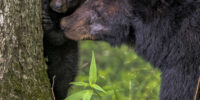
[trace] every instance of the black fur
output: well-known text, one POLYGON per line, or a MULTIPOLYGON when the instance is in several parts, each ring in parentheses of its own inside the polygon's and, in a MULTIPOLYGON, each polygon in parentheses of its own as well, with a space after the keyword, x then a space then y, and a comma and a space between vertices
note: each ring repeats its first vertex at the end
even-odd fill
MULTIPOLYGON (((88 37, 84 39, 104 40, 113 45, 120 45, 124 43, 130 46, 130 47, 134 47, 137 53, 157 68, 159 68, 162 73, 162 81, 160 95, 160 100, 193 100, 195 95, 198 78, 200 75, 200 0, 110 0, 107 3, 107 0, 89 0, 73 14, 69 17, 65 17, 62 21, 62 28, 65 29, 65 35, 70 38, 75 40, 82 39, 77 37, 87 34, 88 37), (111 11, 108 7, 113 7, 116 2, 120 3, 118 6, 114 7, 116 11, 111 14, 106 16, 105 12, 111 11), (76 21, 80 22, 81 20, 86 22, 81 26, 77 26, 70 27, 70 24, 65 21, 67 20, 73 24, 76 24, 76 21), (84 30, 78 30, 79 32, 84 34, 75 35, 74 29, 77 29, 77 27, 80 27, 84 30), (87 16, 80 12, 82 8, 87 11, 90 16, 87 16), (94 25, 99 25, 95 27, 96 31, 90 31, 93 30, 93 24, 94 25), (98 1, 102 3, 103 1, 104 5, 97 4, 98 1), (89 18, 81 19, 82 15, 89 18), (91 16, 96 16, 95 18, 91 16)), ((200 95, 198 95, 196 100, 200 100, 200 95)))
POLYGON ((64 16, 65 16, 69 15, 72 11, 72 10, 62 14, 54 12, 49 6, 49 0, 42 0, 43 12, 43 19, 44 39, 44 57, 48 58, 48 61, 46 62, 48 67, 47 71, 51 84, 53 83, 53 78, 55 75, 54 86, 54 92, 56 99, 57 100, 64 100, 64 98, 66 98, 68 90, 70 86, 69 83, 73 81, 74 80, 77 73, 78 67, 78 42, 76 42, 72 40, 70 40, 64 37, 63 32, 60 28, 60 19, 64 16))
POLYGON ((198 79, 200 76, 200 17, 200 3, 195 2, 191 2, 185 3, 188 1, 183 1, 179 3, 175 2, 170 5, 165 5, 165 8, 155 8, 160 10, 160 12, 153 9, 148 8, 149 11, 153 11, 153 14, 148 16, 146 15, 144 16, 150 18, 146 21, 145 18, 138 15, 133 17, 132 23, 135 29, 134 33, 136 38, 135 49, 139 55, 143 56, 146 60, 151 62, 152 64, 160 69, 162 73, 161 77, 162 77, 161 91, 160 96, 160 100, 189 100, 194 98, 196 88, 198 79))

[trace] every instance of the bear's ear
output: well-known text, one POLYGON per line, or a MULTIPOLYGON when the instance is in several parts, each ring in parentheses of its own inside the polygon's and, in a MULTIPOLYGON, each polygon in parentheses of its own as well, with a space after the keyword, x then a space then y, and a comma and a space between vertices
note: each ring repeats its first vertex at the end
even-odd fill
POLYGON ((130 16, 129 5, 126 1, 127 0, 88 0, 78 9, 70 16, 64 17, 61 21, 61 27, 65 32, 65 36, 71 39, 76 40, 83 40, 87 39, 96 40, 105 40, 105 38, 107 38, 115 40, 119 40, 120 35, 121 36, 126 36, 128 32, 127 30, 129 30, 129 26, 130 21, 128 20, 128 16, 130 16))

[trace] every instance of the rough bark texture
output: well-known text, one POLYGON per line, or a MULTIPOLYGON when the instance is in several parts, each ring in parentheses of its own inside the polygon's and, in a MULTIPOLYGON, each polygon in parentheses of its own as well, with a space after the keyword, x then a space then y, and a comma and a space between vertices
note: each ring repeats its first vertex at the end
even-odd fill
POLYGON ((46 67, 44 63, 43 54, 43 45, 42 41, 43 36, 41 24, 41 0, 0 0, 0 100, 50 100, 51 98, 50 87, 48 78, 46 72, 46 67))

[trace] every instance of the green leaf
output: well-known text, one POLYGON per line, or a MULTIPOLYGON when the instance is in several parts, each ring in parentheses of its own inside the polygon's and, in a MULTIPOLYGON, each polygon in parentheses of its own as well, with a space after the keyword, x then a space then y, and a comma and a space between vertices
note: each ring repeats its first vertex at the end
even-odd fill
POLYGON ((122 100, 122 98, 119 93, 118 93, 116 89, 114 89, 114 93, 116 100, 122 100))
POLYGON ((92 52, 92 58, 90 66, 89 77, 89 81, 90 85, 93 84, 95 84, 97 79, 97 72, 95 58, 93 50, 92 52))
POLYGON ((83 95, 83 100, 90 100, 93 94, 93 91, 92 90, 88 90, 87 93, 85 93, 84 97, 83 95))
POLYGON ((90 100, 91 97, 93 92, 92 90, 84 90, 73 94, 65 99, 66 100, 81 100, 81 99, 86 100, 90 100), (85 99, 85 98, 86 98, 87 99, 85 99))
POLYGON ((106 93, 106 91, 98 85, 96 84, 92 84, 91 87, 104 93, 106 93))
POLYGON ((114 94, 114 90, 108 90, 107 89, 106 94, 105 94, 102 96, 107 95, 113 95, 114 94))
POLYGON ((71 82, 70 84, 78 86, 82 86, 86 87, 90 85, 89 84, 84 82, 71 82))

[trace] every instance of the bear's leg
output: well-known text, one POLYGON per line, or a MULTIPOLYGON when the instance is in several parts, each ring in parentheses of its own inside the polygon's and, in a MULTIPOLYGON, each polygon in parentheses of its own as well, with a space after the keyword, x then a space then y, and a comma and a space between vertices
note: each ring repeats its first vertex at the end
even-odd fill
POLYGON ((54 90, 54 95, 55 93, 56 100, 64 100, 64 98, 66 98, 68 90, 70 86, 69 83, 73 81, 74 80, 77 73, 78 67, 78 43, 74 41, 68 40, 67 41, 67 42, 62 45, 58 46, 53 46, 44 42, 45 50, 45 55, 48 59, 47 63, 48 67, 47 72, 51 83, 54 90), (55 76, 55 78, 53 81, 53 77, 55 76), (54 84, 53 86, 53 82, 54 80, 54 84))

